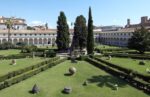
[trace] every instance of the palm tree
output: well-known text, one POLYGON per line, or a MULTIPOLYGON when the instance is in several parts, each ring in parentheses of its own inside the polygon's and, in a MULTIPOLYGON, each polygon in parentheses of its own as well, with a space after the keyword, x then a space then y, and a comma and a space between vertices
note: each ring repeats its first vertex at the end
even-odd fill
POLYGON ((10 31, 13 25, 12 19, 8 19, 5 23, 6 26, 8 30, 8 42, 10 42, 10 31))

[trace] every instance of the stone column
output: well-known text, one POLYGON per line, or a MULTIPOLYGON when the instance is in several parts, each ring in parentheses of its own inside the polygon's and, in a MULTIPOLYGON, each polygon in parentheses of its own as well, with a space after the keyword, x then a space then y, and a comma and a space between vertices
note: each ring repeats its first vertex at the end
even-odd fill
POLYGON ((48 46, 48 38, 46 38, 46 43, 48 46))
POLYGON ((33 46, 34 44, 34 38, 32 38, 33 42, 33 46))
POLYGON ((19 38, 17 38, 17 42, 19 42, 19 38))
POLYGON ((43 38, 42 39, 42 45, 44 45, 43 38))
POLYGON ((37 38, 37 46, 39 43, 39 38, 37 38))
POLYGON ((24 42, 24 38, 22 38, 23 43, 24 42))
POLYGON ((52 38, 50 38, 50 45, 52 45, 52 38))
POLYGON ((12 38, 12 44, 14 44, 14 38, 12 38))

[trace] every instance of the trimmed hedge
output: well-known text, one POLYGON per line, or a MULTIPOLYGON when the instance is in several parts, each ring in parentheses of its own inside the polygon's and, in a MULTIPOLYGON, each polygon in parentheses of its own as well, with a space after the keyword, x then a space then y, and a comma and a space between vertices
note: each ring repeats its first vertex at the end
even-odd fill
POLYGON ((94 57, 94 59, 95 59, 101 62, 106 64, 107 65, 117 69, 121 71, 122 71, 127 74, 131 74, 132 72, 132 74, 140 79, 144 80, 145 81, 150 82, 150 76, 145 75, 137 72, 138 71, 133 71, 132 69, 128 69, 124 67, 119 66, 115 64, 109 62, 101 59, 99 58, 94 57))
POLYGON ((58 57, 54 57, 54 58, 41 62, 35 65, 30 66, 23 69, 20 69, 9 73, 0 77, 0 82, 5 81, 7 79, 9 79, 16 76, 21 74, 27 72, 36 68, 38 68, 44 65, 57 60, 60 58, 58 57))
POLYGON ((27 56, 31 57, 32 55, 29 53, 25 53, 23 54, 18 54, 6 56, 0 55, 0 59, 17 59, 26 58, 27 56))
POLYGON ((114 57, 123 57, 128 58, 141 59, 150 59, 150 55, 146 55, 136 54, 130 54, 116 53, 105 53, 104 56, 106 56, 110 55, 114 57))
POLYGON ((90 58, 87 58, 86 61, 99 68, 113 75, 122 79, 127 82, 131 85, 137 88, 138 89, 142 90, 147 93, 149 94, 150 92, 150 84, 146 82, 144 82, 138 79, 138 80, 135 78, 134 77, 132 74, 127 74, 123 72, 119 71, 116 69, 112 68, 109 66, 105 65, 102 63, 90 58))
POLYGON ((54 61, 48 61, 51 63, 48 63, 45 65, 41 67, 27 72, 20 75, 14 77, 10 79, 5 80, 5 81, 0 83, 0 90, 1 90, 8 87, 12 85, 20 82, 35 75, 43 71, 47 70, 47 69, 52 67, 60 63, 65 61, 66 60, 68 59, 66 58, 62 59, 61 59, 54 61))

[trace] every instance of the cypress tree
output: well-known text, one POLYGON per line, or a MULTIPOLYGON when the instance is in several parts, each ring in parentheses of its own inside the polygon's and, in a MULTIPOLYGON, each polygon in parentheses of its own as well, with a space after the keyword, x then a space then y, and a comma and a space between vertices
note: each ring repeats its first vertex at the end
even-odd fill
POLYGON ((68 26, 66 17, 64 13, 65 12, 60 12, 60 16, 58 16, 57 27, 57 36, 56 43, 59 51, 60 50, 67 50, 69 47, 69 26, 68 26))
POLYGON ((87 53, 89 54, 93 54, 94 48, 94 41, 93 28, 93 24, 92 15, 91 6, 89 9, 89 13, 88 26, 88 30, 87 43, 87 53))
POLYGON ((87 33, 86 20, 84 16, 82 15, 81 15, 77 17, 75 22, 74 33, 73 41, 73 45, 75 49, 80 49, 81 50, 85 48, 86 48, 87 42, 87 33))

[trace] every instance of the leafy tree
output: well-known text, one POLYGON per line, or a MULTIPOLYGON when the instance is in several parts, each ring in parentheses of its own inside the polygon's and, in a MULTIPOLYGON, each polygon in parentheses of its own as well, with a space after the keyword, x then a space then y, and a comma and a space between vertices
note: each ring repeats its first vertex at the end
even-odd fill
POLYGON ((60 12, 60 16, 58 17, 57 26, 57 36, 56 43, 59 51, 60 50, 65 50, 69 48, 69 26, 68 26, 66 17, 64 13, 65 12, 60 12))
POLYGON ((28 46, 24 46, 22 49, 22 53, 27 53, 36 52, 37 50, 37 46, 32 45, 30 46, 26 45, 28 46))
POLYGON ((19 42, 17 43, 16 44, 16 45, 22 47, 27 46, 27 43, 25 42, 19 42))
POLYGON ((129 39, 128 46, 129 48, 134 49, 139 51, 139 53, 143 54, 146 50, 150 48, 150 32, 142 26, 141 27, 140 29, 136 29, 134 33, 133 31, 133 36, 129 39))
POLYGON ((27 30, 34 30, 36 29, 30 26, 27 26, 27 30))
POLYGON ((91 6, 89 9, 89 13, 88 26, 88 30, 87 43, 87 50, 88 54, 92 54, 94 50, 94 41, 93 28, 93 22, 92 17, 91 6))
POLYGON ((13 22, 11 19, 8 19, 5 23, 6 26, 8 30, 8 42, 10 42, 10 29, 12 28, 13 22))
POLYGON ((73 44, 72 44, 75 49, 79 49, 80 47, 80 51, 81 50, 86 47, 87 43, 87 33, 86 20, 84 16, 82 15, 81 15, 77 17, 75 22, 74 33, 73 40, 73 44))

